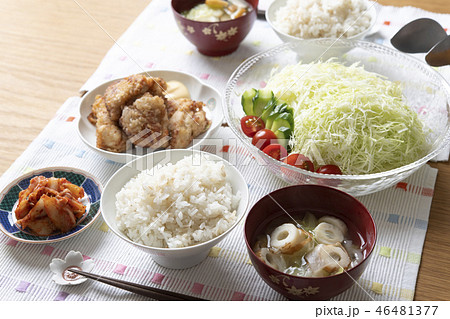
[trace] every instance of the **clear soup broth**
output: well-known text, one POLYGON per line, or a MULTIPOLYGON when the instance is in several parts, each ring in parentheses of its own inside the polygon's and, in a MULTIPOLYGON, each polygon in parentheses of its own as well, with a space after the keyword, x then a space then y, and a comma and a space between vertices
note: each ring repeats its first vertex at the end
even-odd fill
POLYGON ((265 263, 278 270, 290 275, 306 277, 324 277, 338 274, 353 268, 366 257, 366 243, 361 235, 356 230, 352 223, 334 215, 321 212, 306 211, 302 212, 279 213, 270 221, 258 229, 257 236, 254 241, 253 250, 258 257, 265 263))

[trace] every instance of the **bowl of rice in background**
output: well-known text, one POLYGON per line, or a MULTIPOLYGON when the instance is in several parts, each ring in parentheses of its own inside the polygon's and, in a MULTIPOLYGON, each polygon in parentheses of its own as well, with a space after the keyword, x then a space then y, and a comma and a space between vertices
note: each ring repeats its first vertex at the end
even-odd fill
POLYGON ((329 38, 363 39, 373 28, 376 22, 377 12, 373 2, 362 0, 274 0, 266 11, 266 19, 274 31, 283 42, 293 42, 306 39, 329 38))
POLYGON ((246 213, 248 202, 248 191, 247 184, 238 170, 225 160, 215 155, 201 151, 180 149, 154 152, 127 164, 116 172, 106 184, 101 204, 103 218, 114 234, 123 240, 150 254, 155 262, 166 268, 181 269, 195 266, 206 258, 211 248, 223 239, 236 226, 246 213))

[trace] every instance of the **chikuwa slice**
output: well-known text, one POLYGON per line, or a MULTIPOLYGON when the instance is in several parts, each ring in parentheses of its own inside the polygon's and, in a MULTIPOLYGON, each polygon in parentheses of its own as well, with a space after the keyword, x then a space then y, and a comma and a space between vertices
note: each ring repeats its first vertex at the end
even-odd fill
POLYGON ((338 242, 342 242, 344 238, 344 235, 342 231, 337 227, 327 222, 321 222, 313 231, 315 235, 315 240, 320 244, 335 244, 338 242))
POLYGON ((308 243, 309 235, 305 232, 297 228, 294 224, 290 223, 285 223, 275 228, 271 235, 270 244, 271 248, 286 254, 292 254, 301 249, 304 245, 308 243))

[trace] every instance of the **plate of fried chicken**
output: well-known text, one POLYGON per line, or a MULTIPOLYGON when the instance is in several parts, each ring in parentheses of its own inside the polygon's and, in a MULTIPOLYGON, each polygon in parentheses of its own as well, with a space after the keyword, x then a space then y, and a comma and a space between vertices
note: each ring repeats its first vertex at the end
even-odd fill
POLYGON ((194 76, 182 72, 166 70, 153 70, 106 82, 85 94, 80 103, 80 118, 78 124, 78 134, 86 145, 108 159, 120 163, 126 163, 138 157, 160 149, 179 149, 196 147, 206 140, 221 124, 223 120, 220 95, 217 90, 203 83, 194 76))

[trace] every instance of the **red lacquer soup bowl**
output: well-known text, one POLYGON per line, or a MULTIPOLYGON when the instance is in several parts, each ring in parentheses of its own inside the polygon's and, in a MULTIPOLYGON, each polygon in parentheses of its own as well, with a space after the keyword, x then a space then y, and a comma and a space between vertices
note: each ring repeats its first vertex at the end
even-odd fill
POLYGON ((204 22, 191 20, 184 17, 181 13, 185 12, 200 3, 204 3, 204 0, 172 0, 172 10, 176 21, 179 28, 182 33, 191 43, 195 45, 200 53, 209 56, 222 56, 234 52, 242 41, 250 31, 257 17, 257 10, 258 0, 245 0, 251 5, 252 10, 246 14, 238 18, 226 21, 214 22, 204 22))
POLYGON ((376 226, 370 214, 363 204, 350 195, 339 190, 330 187, 317 185, 296 185, 277 190, 263 197, 252 207, 247 216, 244 228, 246 244, 251 261, 260 277, 272 288, 289 299, 298 300, 327 300, 349 289, 359 278, 367 266, 376 241, 376 226), (273 224, 274 220, 284 218, 289 215, 295 218, 302 218, 307 211, 318 217, 326 215, 337 217, 347 224, 351 239, 361 247, 362 253, 362 261, 352 268, 339 274, 323 277, 303 277, 286 274, 268 265, 258 258, 253 249, 257 237, 263 233, 269 223, 273 224))

